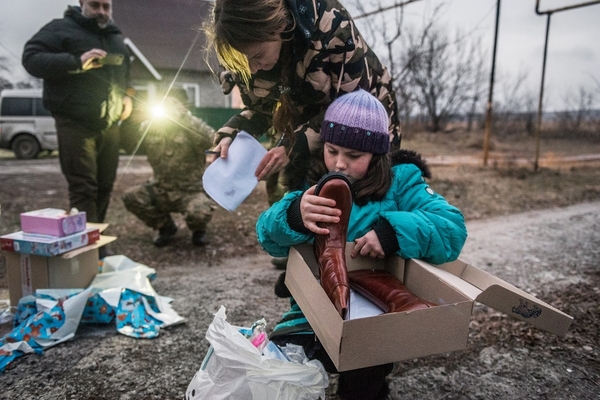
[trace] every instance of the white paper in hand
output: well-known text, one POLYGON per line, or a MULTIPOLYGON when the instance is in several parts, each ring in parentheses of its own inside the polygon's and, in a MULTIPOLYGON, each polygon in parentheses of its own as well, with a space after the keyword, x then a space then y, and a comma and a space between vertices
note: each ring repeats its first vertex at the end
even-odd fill
POLYGON ((205 192, 222 207, 229 211, 235 210, 247 197, 254 189, 258 185, 258 181, 255 175, 255 170, 267 151, 258 141, 245 131, 241 131, 236 137, 229 148, 228 155, 226 159, 219 158, 209 165, 206 169, 203 176, 203 184, 205 192))

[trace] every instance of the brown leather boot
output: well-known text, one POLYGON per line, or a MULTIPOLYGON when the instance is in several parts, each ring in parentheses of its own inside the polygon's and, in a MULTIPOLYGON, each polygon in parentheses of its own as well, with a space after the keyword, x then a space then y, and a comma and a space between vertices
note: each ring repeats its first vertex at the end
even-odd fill
POLYGON ((339 222, 334 224, 330 223, 321 223, 317 225, 328 229, 330 233, 326 235, 316 235, 314 245, 314 251, 320 272, 320 284, 344 320, 349 315, 350 293, 345 257, 345 250, 349 218, 352 206, 352 194, 350 188, 350 183, 344 175, 339 173, 331 173, 324 176, 318 183, 315 194, 324 197, 336 200, 335 207, 342 211, 339 222))
POLYGON ((348 273, 350 284, 353 289, 367 298, 387 313, 412 311, 436 306, 436 304, 425 300, 418 297, 405 287, 401 281, 392 274, 384 270, 355 270, 348 273))

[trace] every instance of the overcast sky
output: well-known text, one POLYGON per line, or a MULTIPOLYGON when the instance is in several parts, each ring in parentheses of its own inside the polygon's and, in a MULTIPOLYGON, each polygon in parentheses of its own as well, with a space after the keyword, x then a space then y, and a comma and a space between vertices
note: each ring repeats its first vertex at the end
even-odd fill
MULTIPOLYGON (((598 93, 595 107, 600 107, 600 3, 595 5, 554 13, 551 18, 545 81, 545 110, 560 106, 567 90, 577 91, 581 85, 598 93)), ((501 0, 499 34, 496 61, 496 80, 508 80, 521 74, 527 74, 527 80, 524 84, 538 99, 540 90, 547 17, 535 14, 536 0, 501 0)), ((441 19, 449 35, 453 36, 455 29, 459 29, 464 33, 470 32, 482 38, 482 43, 488 50, 488 67, 491 67, 495 25, 497 0, 421 0, 405 6, 404 28, 411 26, 423 26, 438 5, 443 3, 441 19)), ((591 0, 540 0, 540 12, 588 2, 591 0)), ((501 82, 496 82, 494 99, 498 99, 501 82)), ((393 0, 380 0, 382 7, 393 4, 393 0)), ((365 19, 360 19, 356 22, 360 26, 365 19)), ((490 84, 486 84, 486 100, 488 88, 490 84)))
MULTIPOLYGON (((548 110, 559 104, 567 90, 576 91, 581 84, 591 89, 600 86, 600 4, 556 13, 551 17, 551 22, 546 73, 546 91, 548 99, 548 110)), ((535 14, 535 0, 502 0, 501 7, 497 61, 497 78, 526 72, 528 76, 527 87, 535 93, 539 94, 547 17, 535 14)), ((19 65, 23 45, 40 27, 54 18, 60 18, 67 5, 79 3, 72 0, 0 0, 0 55, 8 56, 16 79, 21 80, 27 75, 19 65)), ((491 66, 491 49, 493 45, 495 16, 497 0, 421 0, 406 6, 405 11, 405 24, 421 25, 437 4, 445 3, 443 21, 451 34, 456 27, 468 32, 475 31, 489 49, 489 62, 491 66)), ((540 0, 540 9, 544 10, 584 3, 591 0, 540 0)), ((393 0, 378 0, 382 6, 393 4, 393 0)), ((350 0, 342 1, 352 10, 350 0)), ((358 26, 366 20, 360 18, 357 22, 358 26)))

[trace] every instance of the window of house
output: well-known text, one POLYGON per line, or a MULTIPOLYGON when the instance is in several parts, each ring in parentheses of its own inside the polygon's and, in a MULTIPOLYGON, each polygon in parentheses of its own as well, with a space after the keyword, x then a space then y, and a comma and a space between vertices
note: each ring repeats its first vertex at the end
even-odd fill
POLYGON ((193 83, 186 83, 182 84, 183 89, 187 91, 188 98, 193 105, 197 108, 201 106, 200 101, 200 89, 199 84, 193 83))

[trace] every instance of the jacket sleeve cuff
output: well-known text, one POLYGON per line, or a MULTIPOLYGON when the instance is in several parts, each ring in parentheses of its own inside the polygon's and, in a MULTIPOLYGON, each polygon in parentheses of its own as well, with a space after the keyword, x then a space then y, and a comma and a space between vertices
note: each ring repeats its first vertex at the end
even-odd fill
POLYGON ((311 233, 311 231, 305 227, 302 218, 300 207, 300 203, 301 197, 300 197, 291 202, 289 207, 287 211, 287 218, 288 224, 290 228, 300 233, 307 234, 311 233))
POLYGON ((227 132, 219 131, 217 132, 216 133, 214 139, 214 144, 217 145, 218 145, 221 140, 226 137, 228 137, 234 140, 237 134, 237 131, 227 132))
POLYGON ((396 235, 395 231, 389 222, 386 219, 382 218, 380 220, 373 228, 377 236, 382 247, 386 257, 397 253, 400 248, 396 235))

